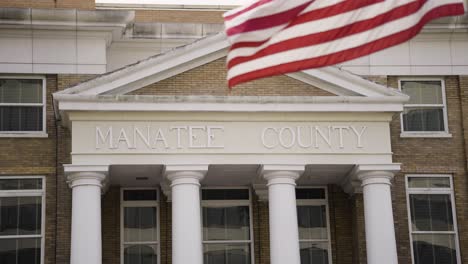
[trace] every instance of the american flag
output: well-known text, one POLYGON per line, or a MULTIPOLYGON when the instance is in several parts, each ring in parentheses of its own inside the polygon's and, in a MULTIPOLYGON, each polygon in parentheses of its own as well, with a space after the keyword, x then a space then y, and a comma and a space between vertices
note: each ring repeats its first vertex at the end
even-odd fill
POLYGON ((426 23, 434 19, 446 16, 462 15, 465 11, 463 0, 260 0, 248 6, 232 10, 224 14, 226 34, 232 45, 228 54, 227 62, 228 72, 228 83, 230 87, 252 80, 270 76, 333 65, 364 56, 407 41, 419 33, 426 23))

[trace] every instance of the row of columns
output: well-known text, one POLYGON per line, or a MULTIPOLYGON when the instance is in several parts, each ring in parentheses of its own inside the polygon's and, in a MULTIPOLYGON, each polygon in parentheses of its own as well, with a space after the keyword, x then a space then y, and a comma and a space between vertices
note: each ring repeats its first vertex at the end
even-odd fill
MULTIPOLYGON (((200 200, 200 182, 207 172, 208 166, 192 166, 190 167, 166 167, 166 177, 171 182, 172 204, 172 264, 203 264, 203 259, 200 200)), ((270 251, 272 264, 300 264, 299 238, 295 191, 296 181, 304 171, 304 166, 263 166, 260 172, 262 177, 267 181, 269 205, 270 251)), ((68 178, 73 197, 72 205, 71 264, 102 264, 101 218, 101 190, 106 177, 104 173, 90 172, 72 173, 68 178)), ((394 172, 384 171, 365 171, 358 173, 356 177, 361 181, 364 200, 364 208, 367 254, 368 264, 397 264, 397 256, 390 187, 394 172)))

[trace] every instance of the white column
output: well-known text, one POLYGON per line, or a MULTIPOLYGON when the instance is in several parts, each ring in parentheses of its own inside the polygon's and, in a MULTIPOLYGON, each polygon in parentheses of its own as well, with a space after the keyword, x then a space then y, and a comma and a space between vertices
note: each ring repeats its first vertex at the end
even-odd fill
POLYGON ((102 259, 101 223, 101 191, 106 175, 102 173, 92 172, 77 172, 68 176, 69 185, 72 189, 72 219, 71 242, 71 264, 102 264, 102 259))
POLYGON ((204 177, 207 170, 207 166, 195 166, 191 168, 172 168, 166 167, 166 178, 171 181, 172 211, 172 264, 203 264, 203 256, 201 224, 200 191, 200 182, 204 177))
POLYGON ((295 182, 300 176, 304 170, 304 166, 283 168, 276 166, 268 167, 264 165, 262 175, 267 180, 269 207, 269 219, 270 241, 270 254, 271 264, 300 264, 299 233, 298 228, 297 212, 295 190, 295 182), (282 169, 290 169, 288 170, 280 170, 282 169))
POLYGON ((394 174, 388 171, 370 171, 357 174, 359 178, 362 182, 364 205, 367 260, 367 264, 397 264, 398 262, 392 206, 391 192, 390 188, 392 179, 394 174))

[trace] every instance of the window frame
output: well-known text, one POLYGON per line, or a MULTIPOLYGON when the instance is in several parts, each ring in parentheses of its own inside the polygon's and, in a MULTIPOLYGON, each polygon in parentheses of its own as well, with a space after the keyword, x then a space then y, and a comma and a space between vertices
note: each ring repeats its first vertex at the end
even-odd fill
POLYGON ((400 120, 401 132, 400 137, 405 138, 418 138, 416 137, 427 138, 436 137, 443 138, 449 138, 453 136, 449 133, 448 120, 447 105, 446 94, 446 90, 445 79, 442 77, 403 77, 398 79, 398 88, 401 93, 402 91, 402 82, 407 81, 440 81, 441 85, 442 101, 444 102, 441 104, 403 104, 403 112, 400 113, 400 120), (412 108, 417 108, 429 107, 434 108, 442 108, 443 112, 444 126, 444 131, 404 131, 403 115, 406 108, 412 108))
POLYGON ((3 137, 48 137, 47 132, 47 93, 47 84, 45 76, 41 76, 25 75, 26 76, 18 75, 6 75, 4 76, 0 75, 0 79, 23 79, 42 80, 42 104, 36 103, 0 103, 0 106, 42 106, 43 113, 42 114, 42 131, 0 131, 0 138, 3 137))
POLYGON ((4 176, 0 177, 0 179, 41 179, 42 185, 42 189, 32 190, 25 190, 27 189, 19 190, 0 190, 0 197, 41 197, 41 231, 40 235, 16 235, 0 236, 0 239, 7 239, 30 238, 41 238, 41 249, 40 264, 45 263, 45 240, 46 220, 45 222, 46 214, 46 176, 4 176))
POLYGON ((460 244, 459 243, 458 227, 456 209, 454 190, 453 179, 452 175, 448 174, 406 174, 405 177, 405 183, 407 206, 409 239, 410 243, 411 257, 412 264, 415 264, 413 242, 413 234, 453 234, 455 242, 456 250, 456 255, 457 263, 461 264, 460 244), (410 196, 412 194, 446 194, 450 195, 451 199, 452 214, 454 229, 454 231, 412 231, 411 213, 410 196), (413 188, 409 187, 409 178, 448 178, 450 183, 450 188, 413 188))
POLYGON ((252 196, 252 192, 251 188, 247 187, 221 187, 217 186, 215 187, 209 186, 211 187, 202 187, 200 190, 201 227, 202 233, 202 246, 206 244, 222 244, 231 243, 235 244, 248 243, 250 244, 250 264, 255 264, 255 253, 254 240, 253 219, 252 196), (243 240, 226 240, 208 241, 204 240, 203 231, 203 207, 205 204, 214 205, 239 206, 249 206, 249 235, 250 237, 249 241, 243 240), (241 200, 202 200, 202 190, 212 190, 214 189, 221 189, 248 190, 249 195, 249 199, 241 200))
POLYGON ((325 199, 296 199, 296 209, 298 205, 299 206, 311 206, 318 205, 316 206, 325 205, 326 212, 327 230, 327 234, 328 238, 327 240, 311 239, 299 239, 299 244, 302 242, 324 242, 328 241, 328 264, 332 264, 333 259, 332 258, 333 254, 332 253, 331 236, 330 215, 328 199, 329 197, 328 190, 327 186, 296 186, 296 189, 323 189, 325 194, 325 199))
POLYGON ((125 245, 132 244, 138 245, 139 244, 145 245, 152 244, 156 244, 158 257, 157 258, 157 264, 161 264, 161 241, 160 234, 161 236, 160 215, 160 192, 158 188, 152 187, 124 187, 120 189, 120 263, 124 264, 124 249, 125 245), (124 207, 152 207, 156 206, 157 217, 156 221, 157 225, 157 242, 151 241, 125 243, 124 238, 124 207), (156 201, 124 201, 124 190, 156 190, 156 201))

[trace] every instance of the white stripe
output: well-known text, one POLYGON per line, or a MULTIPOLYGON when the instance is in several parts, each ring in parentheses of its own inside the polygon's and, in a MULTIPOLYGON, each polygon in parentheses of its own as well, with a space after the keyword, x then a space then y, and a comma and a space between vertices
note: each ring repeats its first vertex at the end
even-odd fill
POLYGON ((420 20, 424 14, 435 8, 453 3, 459 3, 459 1, 449 0, 434 0, 426 3, 425 6, 416 13, 398 20, 388 23, 369 31, 318 45, 311 46, 297 49, 290 50, 283 52, 274 54, 254 60, 239 64, 228 70, 228 79, 253 71, 281 64, 333 54, 345 50, 351 49, 402 31, 416 25, 420 20))
MULTIPOLYGON (((399 0, 394 2, 387 1, 385 4, 379 3, 369 6, 330 17, 297 25, 290 28, 286 28, 278 34, 272 37, 269 41, 258 47, 250 47, 240 48, 233 50, 229 53, 228 61, 232 58, 239 56, 250 56, 254 54, 258 51, 270 45, 298 37, 306 35, 328 31, 338 28, 360 21, 372 18, 382 14, 400 6, 413 2, 417 2, 419 0, 399 0)), ((254 36, 250 35, 251 39, 254 36)))

